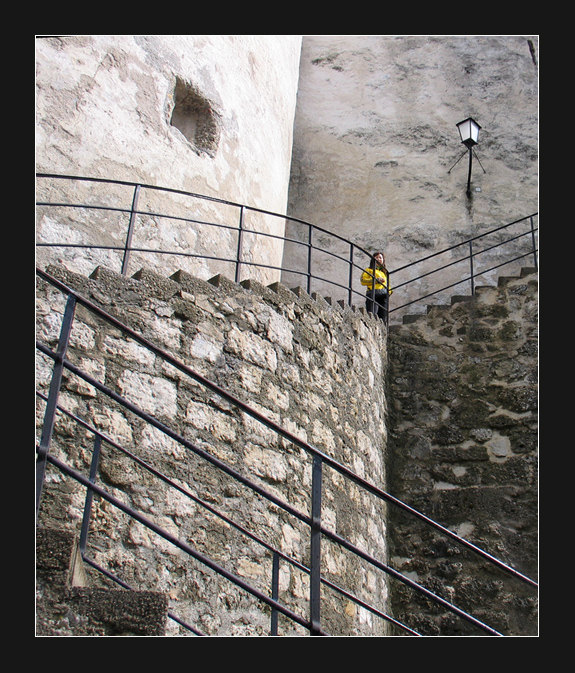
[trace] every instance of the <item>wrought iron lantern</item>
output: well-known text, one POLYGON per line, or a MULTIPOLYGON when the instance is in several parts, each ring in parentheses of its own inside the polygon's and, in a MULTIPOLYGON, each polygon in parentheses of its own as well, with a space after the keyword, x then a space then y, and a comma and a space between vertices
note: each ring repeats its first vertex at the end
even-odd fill
POLYGON ((462 143, 469 149, 478 143, 479 132, 481 127, 473 118, 470 117, 460 122, 456 125, 459 131, 462 143))
MULTIPOLYGON (((460 134, 461 141, 467 149, 449 170, 448 174, 467 152, 469 156, 469 163, 467 187, 467 196, 471 197, 471 183, 472 161, 474 153, 473 147, 478 144, 479 132, 481 127, 473 118, 469 117, 456 124, 460 134)), ((480 164, 479 160, 475 154, 475 156, 480 164)), ((485 173, 483 166, 481 167, 485 173)))

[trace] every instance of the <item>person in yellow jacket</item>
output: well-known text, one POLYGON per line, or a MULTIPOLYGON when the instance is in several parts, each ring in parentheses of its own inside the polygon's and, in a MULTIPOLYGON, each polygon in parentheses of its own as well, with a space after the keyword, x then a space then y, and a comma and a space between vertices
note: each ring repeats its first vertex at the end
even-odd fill
POLYGON ((392 291, 389 286, 389 273, 385 265, 385 258, 383 252, 377 252, 372 255, 370 262, 370 266, 363 271, 361 278, 361 284, 367 287, 366 300, 366 308, 368 312, 375 313, 380 319, 387 320, 388 306, 388 298, 392 291))

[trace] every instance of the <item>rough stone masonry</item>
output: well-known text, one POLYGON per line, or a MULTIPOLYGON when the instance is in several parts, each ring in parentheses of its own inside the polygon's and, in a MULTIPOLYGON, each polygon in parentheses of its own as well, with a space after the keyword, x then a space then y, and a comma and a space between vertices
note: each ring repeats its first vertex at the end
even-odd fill
MULTIPOLYGON (((389 330, 389 395, 391 415, 389 449, 389 484, 393 494, 536 581, 537 577, 538 547, 537 317, 538 280, 534 269, 524 269, 520 277, 501 277, 497 287, 478 287, 475 297, 455 297, 450 305, 428 307, 428 313, 389 330)), ((450 541, 390 510, 391 565, 507 635, 537 635, 537 591, 494 569, 450 541)), ((434 609, 403 588, 393 585, 394 616, 429 634, 469 635, 469 629, 452 615, 434 609)))
MULTIPOLYGON (((386 354, 383 324, 371 316, 277 285, 273 289, 249 281, 240 286, 220 276, 208 283, 180 272, 169 279, 144 270, 130 279, 100 268, 89 278, 52 266, 49 271, 168 352, 382 489, 385 483, 385 392, 386 354)), ((69 359, 99 380, 181 434, 305 513, 310 513, 311 460, 302 449, 287 442, 210 391, 204 389, 136 343, 78 309, 70 346, 69 359)), ((89 541, 89 553, 134 588, 166 592, 173 612, 208 635, 268 635, 270 611, 144 527, 128 519, 103 499, 96 501, 89 541)), ((180 444, 108 400, 91 385, 67 373, 60 403, 146 462, 169 475, 175 482, 305 565, 309 564, 309 529, 193 455, 180 444)), ((243 536, 176 490, 168 488, 119 452, 104 444, 99 481, 119 497, 168 531, 269 594, 271 578, 271 553, 243 536)), ((322 514, 324 525, 381 559, 386 559, 385 506, 325 469, 322 514)), ((387 598, 386 577, 325 541, 322 548, 326 577, 385 611, 387 598)), ((84 498, 83 489, 53 470, 49 472, 41 517, 52 526, 78 529, 84 498)), ((333 634, 381 635, 386 623, 347 599, 328 595, 322 614, 322 628, 333 634)), ((53 451, 87 473, 93 439, 63 416, 55 429, 53 451)), ((57 338, 63 303, 62 296, 40 282, 37 313, 39 338, 53 346, 57 338)), ((280 568, 280 599, 302 615, 308 615, 309 587, 307 574, 283 562, 280 568)), ((305 630, 280 618, 280 635, 305 634, 305 630)), ((47 388, 50 361, 41 361, 37 369, 40 386, 47 388)), ((175 622, 169 622, 168 635, 186 634, 175 622)))

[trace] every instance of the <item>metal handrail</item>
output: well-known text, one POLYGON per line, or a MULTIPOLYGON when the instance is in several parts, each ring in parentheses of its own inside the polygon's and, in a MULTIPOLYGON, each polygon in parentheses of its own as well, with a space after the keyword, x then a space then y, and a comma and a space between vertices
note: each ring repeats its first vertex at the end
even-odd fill
POLYGON ((536 236, 538 229, 534 223, 534 218, 538 216, 537 212, 531 214, 487 231, 397 268, 390 271, 390 277, 428 261, 451 252, 465 246, 470 251, 464 256, 432 269, 402 283, 394 283, 394 291, 463 262, 468 262, 470 273, 459 280, 443 286, 415 299, 390 309, 390 313, 401 309, 464 283, 470 282, 471 295, 475 294, 475 282, 478 277, 491 272, 498 268, 528 257, 532 257, 534 268, 538 267, 536 236), (475 269, 474 260, 481 255, 519 240, 526 236, 531 236, 531 245, 528 250, 496 264, 479 272, 475 269), (476 242, 503 231, 522 222, 529 226, 527 230, 475 252, 472 245, 476 242))
MULTIPOLYGON (((58 405, 57 410, 94 435, 95 454, 97 445, 104 442, 177 491, 253 541, 270 551, 274 557, 287 562, 302 571, 309 574, 311 570, 302 563, 275 547, 271 543, 256 535, 245 527, 180 485, 145 461, 72 412, 58 405)), ((90 520, 90 513, 91 497, 87 496, 79 547, 83 560, 126 589, 132 588, 118 577, 98 564, 86 551, 90 520)), ((320 582, 338 593, 345 596, 357 604, 413 635, 420 635, 397 620, 373 607, 328 579, 322 577, 320 582)), ((70 476, 77 478, 77 472, 68 467, 61 461, 52 461, 50 456, 48 460, 70 476)), ((186 628, 198 632, 190 625, 185 623, 171 612, 170 617, 176 620, 186 628)), ((96 471, 92 470, 90 476, 90 483, 94 484, 96 471)), ((37 390, 37 396, 47 402, 47 396, 37 390)), ((93 465, 97 468, 98 456, 93 461, 93 465)), ((46 354, 46 349, 41 345, 40 350, 46 354)), ((77 479, 85 484, 85 480, 77 479)))
POLYGON ((37 242, 38 247, 80 248, 116 250, 123 253, 121 273, 126 274, 131 252, 138 252, 204 259, 235 264, 235 281, 239 282, 241 266, 249 266, 305 276, 306 291, 311 294, 314 279, 347 290, 349 305, 354 295, 365 296, 360 292, 354 290, 351 282, 346 285, 312 273, 311 252, 315 251, 334 257, 349 266, 349 278, 353 279, 353 269, 361 273, 372 255, 360 246, 335 233, 301 219, 219 198, 182 190, 129 181, 47 173, 37 173, 36 177, 41 178, 101 183, 131 187, 134 189, 131 208, 124 208, 65 202, 37 201, 37 206, 79 208, 91 210, 106 210, 123 213, 130 216, 124 246, 73 244, 66 242, 37 242), (238 242, 235 256, 227 258, 190 252, 135 247, 131 245, 136 215, 152 216, 226 229, 238 233, 238 242), (237 225, 221 224, 138 209, 139 194, 142 189, 195 198, 239 209, 239 220, 237 225), (301 270, 251 261, 242 256, 242 237, 247 233, 308 247, 307 270, 301 270), (308 242, 297 239, 247 228, 243 225, 245 212, 251 212, 278 218, 308 227, 308 242), (314 233, 321 234, 350 248, 349 259, 337 254, 328 248, 312 243, 314 233), (359 252, 366 264, 358 265, 354 260, 354 256, 359 252))
MULTIPOLYGON (((135 252, 211 260, 235 265, 234 281, 239 282, 242 267, 253 267, 305 277, 305 290, 311 294, 315 281, 326 284, 347 295, 347 303, 351 306, 356 296, 366 301, 366 289, 356 290, 353 282, 370 264, 371 252, 335 233, 301 219, 215 197, 182 190, 129 181, 47 173, 37 173, 37 178, 99 183, 129 187, 134 189, 130 208, 63 202, 37 201, 38 206, 100 210, 122 213, 129 217, 124 245, 82 244, 61 241, 37 242, 38 247, 98 249, 117 251, 122 254, 121 273, 126 275, 131 253, 135 252), (238 237, 235 253, 231 257, 134 246, 132 242, 137 215, 145 215, 223 229, 236 232, 238 237), (138 209, 139 197, 142 189, 194 198, 236 208, 239 213, 238 223, 224 224, 138 209), (290 268, 247 259, 243 254, 243 241, 246 234, 270 238, 307 248, 306 270, 290 268), (307 228, 307 240, 245 228, 245 216, 248 211, 285 220, 307 228), (314 274, 312 259, 312 251, 332 257, 341 265, 340 280, 335 280, 314 274), (347 257, 335 252, 327 246, 319 246, 314 241, 318 234, 349 250, 347 257)), ((386 307, 389 314, 426 299, 459 284, 470 283, 473 295, 477 277, 527 256, 532 255, 537 267, 536 227, 533 220, 539 213, 534 213, 488 231, 389 271, 389 285, 399 297, 397 291, 424 278, 466 260, 470 267, 470 275, 394 307, 386 307), (528 251, 480 272, 474 268, 474 261, 479 255, 512 242, 525 235, 531 235, 531 246, 528 251), (404 282, 395 282, 395 278, 404 271, 463 246, 469 247, 469 254, 462 258, 421 274, 404 282), (527 231, 483 250, 473 251, 473 244, 481 239, 523 222, 531 224, 527 231)))
MULTIPOLYGON (((302 440, 214 383, 199 374, 87 299, 44 271, 37 269, 38 276, 68 296, 57 350, 53 351, 43 343, 37 343, 38 350, 54 360, 54 370, 47 399, 45 417, 38 449, 37 505, 39 509, 46 464, 50 463, 68 474, 115 505, 115 499, 94 484, 94 480, 79 474, 50 455, 50 442, 58 405, 59 390, 64 369, 72 372, 124 407, 227 474, 309 526, 311 534, 310 591, 310 620, 302 620, 312 635, 323 634, 320 622, 320 584, 324 581, 319 570, 321 537, 327 538, 469 622, 492 635, 503 635, 484 623, 360 549, 341 536, 325 528, 321 521, 321 490, 323 465, 328 466, 383 501, 391 503, 434 528, 502 570, 532 587, 538 587, 536 582, 394 497, 365 480, 312 445, 302 440), (205 450, 197 446, 84 372, 65 357, 77 303, 81 305, 185 374, 290 442, 306 451, 313 459, 312 482, 312 514, 303 513, 269 492, 205 450)), ((260 596, 258 591, 250 587, 227 571, 220 572, 211 561, 207 564, 224 576, 300 624, 303 617, 295 618, 274 599, 260 596)), ((192 550, 151 524, 153 530, 203 562, 196 551, 192 550)), ((139 514, 135 517, 148 527, 149 522, 139 514)), ((390 618, 380 613, 385 620, 390 618)))

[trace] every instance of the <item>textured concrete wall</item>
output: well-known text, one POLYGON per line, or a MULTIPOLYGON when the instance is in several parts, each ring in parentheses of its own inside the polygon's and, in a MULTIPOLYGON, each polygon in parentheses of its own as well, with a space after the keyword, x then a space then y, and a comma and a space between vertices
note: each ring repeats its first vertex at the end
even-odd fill
MULTIPOLYGON (((481 287, 474 299, 431 308, 427 316, 418 316, 412 323, 391 327, 389 343, 390 448, 389 453, 389 488, 397 497, 536 581, 538 569, 537 299, 537 274, 528 273, 522 277, 501 278, 498 287, 481 287)), ((537 591, 494 569, 446 537, 391 510, 392 565, 506 635, 537 635, 537 591)), ((393 585, 394 615, 429 635, 478 633, 450 614, 429 610, 409 590, 393 585)))
MULTIPOLYGON (((533 36, 403 36, 381 35, 359 36, 324 35, 303 37, 288 214, 328 229, 369 250, 384 249, 391 270, 501 224, 515 220, 538 210, 538 95, 537 38, 533 36), (470 115, 482 126, 476 153, 481 165, 474 159, 471 198, 466 197, 468 162, 466 156, 448 173, 465 149, 455 125, 470 115)), ((327 255, 315 269, 329 276, 338 273, 327 255)), ((302 247, 286 251, 293 269, 302 247)), ((436 276, 423 280, 421 295, 434 284, 436 276)), ((397 306, 404 289, 391 300, 397 306)), ((440 278, 445 281, 453 270, 447 269, 440 278)), ((481 282, 496 280, 496 274, 490 274, 481 282)), ((409 276, 394 279, 396 285, 409 276)))
MULTIPOLYGON (((383 489, 385 484, 385 391, 386 353, 383 326, 379 320, 280 288, 277 292, 252 283, 246 288, 222 279, 219 286, 180 274, 177 281, 146 272, 133 280, 102 270, 91 280, 59 270, 58 274, 147 337, 287 429, 383 489)), ((108 386, 304 513, 310 514, 311 461, 301 449, 274 435, 271 431, 196 384, 143 349, 79 311, 71 343, 70 358, 108 386)), ((89 547, 92 553, 136 588, 166 592, 174 611, 204 632, 214 635, 267 635, 270 614, 232 587, 139 524, 128 521, 105 501, 97 501, 89 547)), ((66 374, 62 404, 159 469, 165 469, 176 482, 305 565, 309 564, 310 529, 293 517, 281 513, 229 477, 224 476, 171 439, 138 420, 74 376, 66 374)), ((269 594, 271 583, 271 557, 268 551, 238 534, 177 491, 170 490, 128 460, 105 447, 99 480, 117 495, 187 543, 269 594)), ((383 560, 386 555, 385 506, 325 468, 322 515, 325 526, 383 560)), ((327 578, 386 611, 386 577, 324 540, 322 566, 327 578)), ((323 626, 328 633, 373 635, 385 632, 385 622, 324 588, 323 626)), ((42 521, 53 527, 78 527, 84 491, 50 470, 42 521)), ((91 438, 60 417, 55 434, 55 452, 86 471, 91 449, 91 438)), ((283 562, 280 571, 280 600, 308 617, 308 576, 283 562)), ((41 285, 38 304, 39 338, 54 345, 63 304, 58 296, 41 285)), ((39 387, 46 388, 49 363, 41 359, 38 366, 39 387)), ((280 618, 280 633, 302 633, 280 618)), ((170 635, 179 634, 172 622, 170 635)))
MULTIPOLYGON (((280 213, 286 212, 301 36, 234 35, 86 35, 39 38, 36 42, 36 167, 42 172, 120 179, 204 194, 280 213)), ((183 232, 174 221, 148 221, 141 224, 133 244, 153 248, 165 244, 179 252, 202 252, 207 242, 211 256, 230 257, 229 250, 235 251, 235 234, 226 230, 199 232, 189 226, 183 232)), ((123 232, 125 228, 108 213, 98 219, 92 214, 89 237, 74 220, 63 230, 43 211, 39 211, 38 235, 40 240, 106 244, 110 227, 123 232)), ((176 209, 170 204, 173 214, 238 226, 239 214, 199 208, 197 204, 181 203, 176 209)), ((273 238, 260 239, 253 255, 259 262, 280 266, 282 247, 273 238)), ((97 258, 89 269, 79 267, 78 253, 58 249, 50 261, 64 261, 69 267, 89 274, 97 264, 108 264, 106 257, 97 258)), ((245 226, 283 235, 284 221, 254 222, 252 218, 245 226)), ((191 271, 207 279, 222 269, 199 261, 191 271)), ((132 193, 128 190, 117 190, 115 207, 130 207, 132 193)), ((66 202, 81 202, 86 192, 68 193, 66 202)), ((166 212, 149 194, 150 206, 166 212)), ((89 202, 103 203, 98 193, 89 202)), ((279 278, 264 278, 266 284, 279 278)))

